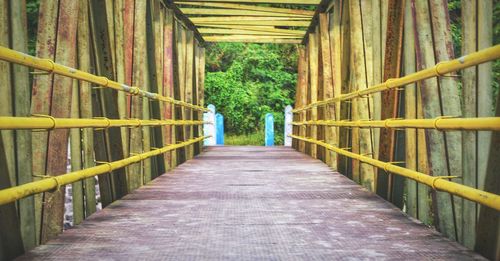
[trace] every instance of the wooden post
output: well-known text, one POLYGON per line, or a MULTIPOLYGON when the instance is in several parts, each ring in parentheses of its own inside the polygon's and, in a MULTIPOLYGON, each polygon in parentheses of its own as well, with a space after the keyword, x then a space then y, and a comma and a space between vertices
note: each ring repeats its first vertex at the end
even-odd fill
MULTIPOLYGON (((78 15, 78 1, 68 1, 59 3, 60 8, 58 18, 58 24, 64 24, 64 27, 59 26, 57 35, 57 45, 55 57, 55 62, 67 65, 71 67, 75 67, 76 51, 76 43, 77 19, 73 19, 78 15)), ((64 185, 61 188, 51 193, 44 193, 44 203, 42 211, 42 223, 41 242, 44 243, 62 232, 64 208, 64 185)), ((69 130, 54 130, 49 133, 47 156, 47 175, 53 176, 60 175, 66 172, 67 168, 66 163, 68 152, 68 136, 69 130)), ((55 75, 52 90, 53 95, 50 108, 51 116, 58 118, 70 117, 70 108, 73 80, 66 77, 55 75)))
MULTIPOLYGON (((309 99, 309 103, 317 102, 318 98, 318 71, 319 67, 318 54, 318 32, 314 32, 309 34, 309 41, 308 45, 309 51, 309 74, 310 82, 309 99)), ((310 128, 310 137, 317 140, 318 136, 317 126, 313 124, 310 128)), ((319 108, 315 107, 310 110, 310 119, 314 121, 318 120, 318 109, 319 108)), ((318 158, 317 151, 317 144, 310 144, 310 155, 314 158, 318 158)))
MULTIPOLYGON (((388 23, 385 47, 385 51, 383 77, 383 81, 400 76, 400 72, 402 55, 402 49, 404 13, 404 1, 394 0, 389 0, 388 5, 388 11, 387 15, 388 23)), ((401 208, 403 204, 402 192, 404 184, 403 179, 387 173, 383 170, 379 169, 377 172, 377 194, 401 208), (402 195, 397 197, 393 194, 402 195)), ((390 162, 394 161, 396 142, 395 129, 380 129, 380 142, 379 146, 378 159, 385 162, 390 162)), ((385 108, 381 112, 381 119, 389 119, 398 117, 399 99, 399 91, 395 89, 381 93, 381 101, 385 108)))
MULTIPOLYGON (((361 10, 360 3, 356 1, 350 3, 351 35, 351 56, 352 72, 351 77, 353 77, 352 86, 352 91, 359 91, 367 88, 366 70, 365 55, 363 45, 363 36, 361 16, 361 10)), ((364 155, 372 155, 372 139, 370 131, 366 129, 354 128, 353 131, 353 152, 355 152, 358 145, 360 150, 357 153, 364 155), (359 145, 355 143, 359 141, 359 145)), ((354 161, 356 165, 359 164, 359 181, 363 186, 372 191, 374 190, 374 176, 375 172, 372 166, 354 161)), ((366 120, 370 119, 369 110, 368 98, 359 98, 353 100, 353 120, 366 120)), ((358 174, 354 166, 353 175, 358 174)))
MULTIPOLYGON (((174 56, 176 59, 175 65, 177 82, 175 90, 175 99, 185 101, 185 69, 186 37, 186 33, 185 29, 182 24, 178 21, 176 21, 175 34, 176 32, 176 51, 174 56)), ((184 141, 186 137, 185 127, 181 126, 178 126, 176 131, 177 137, 176 136, 177 141, 184 141)), ((178 164, 183 163, 186 159, 186 148, 181 148, 177 150, 177 156, 178 164)), ((177 106, 176 111, 176 119, 179 120, 185 119, 185 114, 186 112, 184 108, 180 106, 177 106)))
MULTIPOLYGON (((185 39, 184 68, 184 72, 185 80, 184 84, 185 100, 188 103, 192 104, 194 100, 193 97, 194 93, 193 92, 193 82, 194 50, 194 33, 188 30, 184 30, 186 38, 185 39)), ((193 138, 193 127, 193 125, 185 126, 185 139, 187 140, 193 138)), ((192 144, 186 147, 186 160, 192 159, 194 155, 194 145, 192 144)), ((193 120, 193 110, 189 108, 184 108, 184 120, 193 120)))
MULTIPOLYGON (((91 70, 91 62, 92 50, 90 47, 90 36, 89 13, 88 1, 84 0, 80 0, 78 23, 78 33, 77 37, 78 53, 78 61, 79 69, 90 72, 91 70)), ((95 167, 94 150, 93 129, 86 128, 81 131, 82 145, 82 167, 86 168, 95 167)), ((92 88, 90 83, 83 81, 79 81, 79 93, 80 117, 85 118, 93 118, 92 103, 92 88)), ((96 211, 95 178, 93 177, 84 180, 85 208, 84 214, 86 218, 96 211)))
MULTIPOLYGON (((30 116, 30 102, 29 69, 21 65, 12 65, 12 78, 14 114, 17 117, 25 117, 30 116)), ((26 163, 32 162, 31 139, 31 131, 25 130, 17 130, 15 133, 15 153, 17 185, 28 183, 33 180, 32 171, 32 166, 26 163)), ((10 5, 11 31, 11 41, 10 45, 12 49, 25 53, 28 52, 26 5, 25 1, 11 1, 10 5)), ((25 250, 30 250, 36 246, 35 218, 34 196, 32 196, 19 200, 18 207, 19 217, 22 237, 25 250)))
MULTIPOLYGON (((435 58, 430 17, 429 16, 429 7, 427 2, 412 0, 412 8, 414 23, 416 50, 417 70, 421 70, 435 65, 435 58)), ((432 176, 449 176, 447 161, 445 144, 442 133, 436 130, 426 130, 426 139, 428 143, 428 149, 429 170, 432 176)), ((440 231, 447 236, 455 240, 458 236, 455 229, 455 221, 453 213, 453 202, 452 198, 448 193, 440 192, 433 192, 433 198, 435 217, 435 223, 440 231)), ((425 118, 434 118, 442 115, 439 98, 438 81, 434 78, 421 81, 421 91, 423 111, 425 118)))
MULTIPOLYGON (((135 1, 134 14, 134 37, 133 60, 132 81, 133 86, 136 86, 142 89, 146 88, 146 77, 147 69, 145 70, 147 59, 147 55, 146 50, 147 46, 146 39, 146 15, 147 1, 135 1)), ((142 168, 143 162, 134 164, 129 168, 129 191, 132 191, 141 186, 144 181, 144 169, 142 168)), ((130 154, 141 153, 143 150, 144 134, 142 128, 135 128, 130 130, 130 154)), ((132 97, 131 106, 131 118, 143 119, 144 115, 144 102, 148 103, 147 99, 135 96, 137 97, 132 97)))
MULTIPOLYGON (((55 54, 57 38, 57 23, 59 8, 59 3, 54 1, 40 1, 39 12, 45 15, 39 16, 37 38, 37 47, 36 56, 51 59, 55 59, 55 54)), ((53 74, 48 75, 42 75, 35 77, 34 76, 32 90, 31 114, 39 114, 48 115, 50 112, 50 105, 52 90, 53 74)), ((32 153, 33 157, 32 170, 34 174, 39 175, 45 174, 46 166, 47 152, 48 132, 36 132, 32 134, 32 153)), ((35 196, 35 208, 36 230, 37 243, 40 242, 42 218, 42 202, 43 194, 39 194, 35 196)))
MULTIPOLYGON (((168 9, 166 11, 164 22, 164 69, 163 67, 164 78, 163 76, 165 95, 168 97, 174 97, 174 61, 173 57, 174 51, 174 45, 175 41, 174 36, 174 15, 172 10, 168 9)), ((175 144, 175 126, 165 126, 164 143, 166 144, 175 144)), ((173 169, 177 164, 177 159, 175 151, 170 151, 165 154, 166 160, 170 162, 167 169, 173 169)), ((175 106, 172 104, 165 104, 165 119, 175 119, 175 106)))
MULTIPOLYGON (((90 13, 95 66, 96 74, 106 77, 110 79, 115 79, 115 74, 113 60, 114 47, 111 46, 112 42, 109 37, 109 30, 108 21, 106 18, 106 7, 105 2, 99 1, 91 1, 89 6, 91 11, 90 13)), ((120 128, 112 128, 108 129, 94 131, 95 159, 101 162, 107 162, 119 160, 123 158, 123 152, 121 134, 120 128)), ((115 200, 120 198, 127 194, 128 190, 125 170, 123 168, 113 171, 113 174, 104 174, 99 177, 99 182, 102 206, 106 206, 115 200)), ((112 119, 119 118, 117 92, 110 89, 97 89, 95 98, 93 102, 94 108, 93 112, 95 117, 106 117, 112 119)))
MULTIPOLYGON (((331 41, 329 33, 329 17, 327 13, 321 13, 319 16, 319 22, 321 43, 321 47, 323 74, 323 85, 324 93, 323 99, 330 99, 334 97, 333 70, 332 66, 331 41)), ((325 127, 325 138, 326 142, 332 145, 336 145, 337 134, 335 127, 325 127)), ((327 150, 325 159, 327 164, 334 169, 337 169, 337 154, 330 150, 327 150)), ((336 119, 335 110, 335 104, 330 104, 325 107, 325 112, 324 117, 328 120, 336 119)))
MULTIPOLYGON (((404 75, 407 75, 415 72, 415 43, 411 12, 410 4, 409 0, 405 0, 404 9, 404 36, 403 63, 404 75)), ((406 136, 405 145, 406 154, 405 163, 405 167, 413 170, 417 170, 417 129, 406 128, 405 132, 406 136)), ((405 179, 407 193, 406 208, 406 212, 411 216, 418 219, 418 212, 417 191, 419 184, 413 180, 405 179)), ((417 119, 417 100, 416 84, 411 84, 405 87, 405 119, 417 119)))
MULTIPOLYGON (((298 73, 299 75, 297 86, 297 91, 299 94, 300 99, 298 102, 301 108, 307 104, 308 82, 308 57, 306 49, 301 47, 299 50, 298 73)), ((298 151, 305 153, 305 141, 298 141, 298 151)), ((304 137, 306 136, 306 130, 305 126, 299 126, 298 133, 299 136, 304 137)), ((299 112, 299 121, 306 121, 306 112, 302 111, 303 112, 299 112)))

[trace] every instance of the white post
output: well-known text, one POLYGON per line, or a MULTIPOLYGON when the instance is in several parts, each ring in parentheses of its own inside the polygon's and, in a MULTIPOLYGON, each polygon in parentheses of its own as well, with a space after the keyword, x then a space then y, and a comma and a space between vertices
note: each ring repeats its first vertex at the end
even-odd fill
POLYGON ((288 136, 292 134, 292 125, 293 115, 292 110, 293 110, 292 106, 288 105, 285 109, 285 123, 284 130, 284 146, 292 146, 292 138, 288 136))
POLYGON ((204 121, 209 123, 205 123, 203 127, 204 136, 212 136, 204 140, 204 145, 207 146, 212 146, 216 145, 216 129, 215 106, 211 104, 206 107, 211 111, 204 113, 203 118, 204 121))

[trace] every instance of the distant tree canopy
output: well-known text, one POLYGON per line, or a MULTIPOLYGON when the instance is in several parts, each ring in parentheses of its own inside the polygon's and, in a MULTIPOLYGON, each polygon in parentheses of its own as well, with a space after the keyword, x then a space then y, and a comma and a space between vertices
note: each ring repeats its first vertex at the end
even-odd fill
POLYGON ((207 46, 207 61, 206 65, 207 71, 205 87, 206 103, 214 104, 217 110, 225 116, 227 133, 240 134, 253 133, 263 128, 264 115, 269 112, 274 113, 276 130, 278 135, 283 131, 283 112, 286 105, 293 105, 295 94, 295 89, 297 70, 297 45, 225 43, 218 43, 207 46))

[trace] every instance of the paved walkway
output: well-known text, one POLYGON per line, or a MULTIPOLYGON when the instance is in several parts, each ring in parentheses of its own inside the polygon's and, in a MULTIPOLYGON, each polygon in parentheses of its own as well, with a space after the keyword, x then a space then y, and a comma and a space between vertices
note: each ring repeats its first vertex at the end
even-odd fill
POLYGON ((65 232, 56 239, 32 251, 20 259, 59 260, 349 260, 355 259, 464 260, 481 258, 458 244, 450 241, 431 229, 407 217, 396 208, 337 173, 332 172, 321 162, 288 148, 276 147, 214 147, 197 157, 92 216, 82 224, 65 232))

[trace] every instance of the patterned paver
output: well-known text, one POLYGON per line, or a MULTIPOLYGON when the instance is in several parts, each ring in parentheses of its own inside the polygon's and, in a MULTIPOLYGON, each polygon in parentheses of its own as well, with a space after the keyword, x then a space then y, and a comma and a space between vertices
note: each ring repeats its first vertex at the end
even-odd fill
POLYGON ((360 259, 387 260, 458 260, 481 259, 478 255, 447 239, 435 231, 408 217, 398 209, 340 174, 333 172, 323 163, 288 148, 278 147, 211 147, 204 153, 88 218, 83 224, 66 231, 56 239, 31 251, 19 259, 60 260, 356 260, 360 259))

